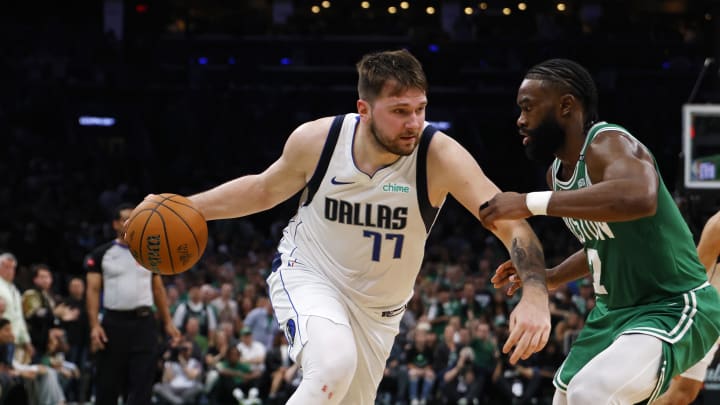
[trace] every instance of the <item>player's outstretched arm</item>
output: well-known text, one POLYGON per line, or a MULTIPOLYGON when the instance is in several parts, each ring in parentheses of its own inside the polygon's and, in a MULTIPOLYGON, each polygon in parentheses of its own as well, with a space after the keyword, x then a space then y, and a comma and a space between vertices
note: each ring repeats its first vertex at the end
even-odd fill
POLYGON ((606 222, 628 221, 648 216, 654 215, 657 205, 657 193, 659 181, 652 157, 642 145, 617 131, 607 131, 597 136, 586 151, 585 160, 592 182, 591 186, 577 190, 522 194, 511 192, 495 195, 479 213, 482 223, 492 229, 496 221, 504 219, 523 219, 538 214, 606 222))
POLYGON ((323 118, 300 126, 288 137, 281 156, 262 173, 242 176, 206 191, 188 197, 204 216, 208 220, 234 218, 248 215, 269 209, 293 196, 306 185, 313 173, 325 142, 332 118, 323 118))
MULTIPOLYGON (((547 289, 545 278, 545 265, 542 247, 527 221, 501 221, 492 231, 501 240, 508 250, 511 259, 525 287, 523 297, 510 316, 510 335, 502 350, 507 353, 513 350, 509 360, 513 365, 521 358, 525 359, 545 346, 550 332, 550 318, 547 289)), ((469 152, 448 136, 438 132, 431 142, 428 157, 428 186, 430 202, 437 207, 449 193, 461 204, 477 217, 480 205, 500 190, 489 180, 469 152)))

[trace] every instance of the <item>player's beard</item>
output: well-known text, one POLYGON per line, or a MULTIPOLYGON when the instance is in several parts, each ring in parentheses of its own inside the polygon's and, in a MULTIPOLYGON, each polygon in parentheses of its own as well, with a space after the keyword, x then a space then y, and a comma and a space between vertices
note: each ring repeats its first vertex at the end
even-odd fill
POLYGON ((549 113, 535 129, 525 131, 530 138, 525 148, 526 156, 532 160, 542 163, 547 163, 555 157, 555 153, 561 148, 565 140, 565 135, 564 131, 560 126, 556 119, 549 113))
POLYGON ((373 120, 370 120, 369 127, 371 133, 376 142, 380 147, 393 154, 400 156, 407 156, 413 153, 414 149, 417 144, 417 137, 415 142, 412 147, 408 148, 404 148, 399 145, 393 144, 383 132, 379 131, 375 125, 373 120))

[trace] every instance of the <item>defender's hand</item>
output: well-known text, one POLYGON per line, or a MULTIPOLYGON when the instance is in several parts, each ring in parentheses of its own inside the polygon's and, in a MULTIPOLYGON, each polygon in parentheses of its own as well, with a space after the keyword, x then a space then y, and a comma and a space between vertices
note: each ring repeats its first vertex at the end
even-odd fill
POLYGON ((507 261, 498 266, 491 280, 495 289, 501 289, 508 285, 506 293, 508 296, 512 296, 516 291, 522 287, 522 279, 517 275, 517 270, 511 260, 507 260, 507 261))
POLYGON ((525 219, 533 215, 526 206, 525 198, 525 194, 521 194, 514 192, 502 192, 497 194, 491 199, 480 206, 479 218, 483 226, 491 230, 495 229, 494 223, 499 220, 525 219))

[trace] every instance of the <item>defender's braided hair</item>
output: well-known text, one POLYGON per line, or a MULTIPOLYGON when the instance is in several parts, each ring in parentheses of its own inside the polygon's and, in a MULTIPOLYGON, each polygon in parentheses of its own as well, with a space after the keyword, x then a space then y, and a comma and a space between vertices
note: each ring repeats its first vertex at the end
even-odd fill
POLYGON ((573 61, 565 59, 550 59, 534 66, 527 71, 525 79, 542 80, 547 81, 572 94, 580 100, 584 109, 584 130, 587 131, 598 119, 598 94, 596 86, 591 75, 584 67, 573 61))

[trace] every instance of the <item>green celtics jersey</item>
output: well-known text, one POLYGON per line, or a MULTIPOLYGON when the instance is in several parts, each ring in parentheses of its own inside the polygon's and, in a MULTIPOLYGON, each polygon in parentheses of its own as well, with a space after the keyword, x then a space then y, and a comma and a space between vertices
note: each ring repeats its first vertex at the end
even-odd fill
MULTIPOLYGON (((704 283, 707 279, 704 268, 698 258, 691 233, 666 187, 655 164, 659 180, 657 209, 655 215, 625 222, 601 222, 570 218, 563 218, 566 225, 584 246, 593 278, 598 304, 609 309, 633 306, 655 302, 668 297, 680 295, 704 283)), ((597 135, 605 131, 618 131, 632 137, 627 130, 617 125, 601 122, 594 125, 589 132, 572 176, 567 182, 557 178, 562 164, 557 158, 553 163, 553 190, 574 190, 591 186, 591 180, 584 160, 585 150, 597 135)))

